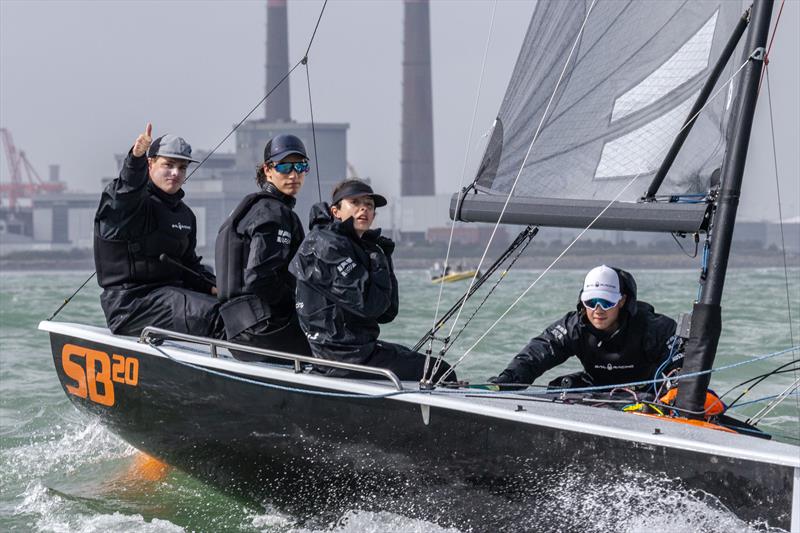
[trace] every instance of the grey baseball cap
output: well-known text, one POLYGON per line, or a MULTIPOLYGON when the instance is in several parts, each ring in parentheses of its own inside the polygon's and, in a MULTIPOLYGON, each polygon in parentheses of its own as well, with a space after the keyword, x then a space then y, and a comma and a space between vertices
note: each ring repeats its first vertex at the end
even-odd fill
POLYGON ((161 156, 176 159, 181 159, 196 163, 199 161, 191 158, 192 149, 190 145, 181 137, 170 134, 167 134, 155 139, 149 147, 147 155, 150 158, 161 156))

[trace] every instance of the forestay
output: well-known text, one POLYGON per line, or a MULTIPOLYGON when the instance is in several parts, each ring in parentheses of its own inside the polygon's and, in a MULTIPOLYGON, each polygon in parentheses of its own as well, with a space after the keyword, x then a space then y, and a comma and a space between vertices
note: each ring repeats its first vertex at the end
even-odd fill
MULTIPOLYGON (((747 6, 738 1, 670 1, 650 2, 599 0, 595 2, 538 2, 474 183, 479 194, 468 194, 459 213, 461 220, 496 222, 515 180, 516 185, 502 222, 583 227, 599 214, 633 178, 637 178, 593 227, 602 228, 665 231, 696 231, 706 218, 706 203, 685 203, 689 195, 704 195, 711 189, 726 148, 726 130, 735 100, 735 82, 725 86, 743 59, 740 49, 734 54, 717 82, 718 88, 703 109, 659 190, 659 195, 680 196, 682 201, 658 205, 658 215, 646 211, 649 204, 635 204, 645 193, 677 133, 681 130, 702 87, 747 6), (526 155, 545 111, 546 116, 526 161, 526 155), (575 49, 562 78, 561 73, 573 44, 575 49)), ((450 213, 454 215, 457 207, 455 198, 450 213)))

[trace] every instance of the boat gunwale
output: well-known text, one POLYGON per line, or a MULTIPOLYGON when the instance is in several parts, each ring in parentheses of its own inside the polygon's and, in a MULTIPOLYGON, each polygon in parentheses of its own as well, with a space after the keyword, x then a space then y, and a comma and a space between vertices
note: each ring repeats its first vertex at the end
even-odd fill
POLYGON ((384 396, 384 400, 392 400, 474 414, 499 419, 650 445, 777 465, 800 469, 800 446, 676 423, 668 419, 660 420, 631 416, 627 413, 581 405, 537 401, 532 403, 530 396, 512 393, 499 397, 475 389, 464 393, 436 391, 419 391, 416 383, 408 382, 404 391, 399 391, 388 382, 359 379, 350 379, 295 372, 294 368, 215 357, 207 353, 187 350, 184 344, 169 342, 157 347, 139 342, 137 338, 113 335, 106 328, 63 322, 41 321, 37 329, 54 334, 75 337, 136 352, 205 368, 342 393, 349 393, 368 396, 384 396), (747 439, 737 444, 733 439, 747 439), (525 402, 523 409, 519 409, 520 402, 525 402), (531 410, 546 411, 536 414, 531 410), (606 425, 597 421, 607 420, 606 425))

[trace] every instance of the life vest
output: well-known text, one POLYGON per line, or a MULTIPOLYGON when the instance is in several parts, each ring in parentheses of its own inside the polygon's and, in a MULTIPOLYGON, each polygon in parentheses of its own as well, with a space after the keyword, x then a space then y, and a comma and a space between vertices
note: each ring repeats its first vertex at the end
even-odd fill
MULTIPOLYGON (((276 302, 270 304, 267 299, 251 292, 245 288, 244 274, 250 259, 251 237, 238 232, 238 228, 245 216, 259 201, 264 200, 279 202, 290 212, 294 198, 286 196, 267 184, 264 190, 245 196, 239 204, 221 226, 218 235, 215 249, 218 272, 217 283, 219 299, 222 303, 220 310, 228 338, 233 338, 246 330, 269 319, 269 329, 276 329, 284 326, 294 314, 294 284, 290 288, 292 297, 290 302, 282 302, 275 308, 276 302)), ((287 227, 300 227, 296 216, 292 213, 286 220, 278 220, 287 227)), ((302 233, 296 236, 293 228, 290 244, 295 250, 302 238, 302 233)))
POLYGON ((192 245, 192 236, 195 231, 195 219, 190 209, 182 203, 176 208, 171 208, 159 201, 151 201, 150 206, 152 210, 150 226, 143 235, 132 239, 109 239, 101 237, 99 228, 95 227, 94 238, 94 254, 98 283, 104 288, 128 284, 177 283, 181 281, 183 273, 180 268, 170 263, 161 262, 159 258, 162 253, 179 261, 192 245))

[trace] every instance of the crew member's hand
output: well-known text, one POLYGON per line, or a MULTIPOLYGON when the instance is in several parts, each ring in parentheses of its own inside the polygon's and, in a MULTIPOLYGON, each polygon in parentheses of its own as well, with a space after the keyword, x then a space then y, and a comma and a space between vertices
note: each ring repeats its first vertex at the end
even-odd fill
POLYGON ((211 289, 211 293, 213 296, 217 296, 218 294, 218 290, 216 286, 212 286, 211 289))
POLYGON ((132 149, 132 152, 135 157, 140 157, 144 156, 147 152, 152 142, 152 124, 148 122, 144 132, 138 136, 136 140, 132 149))

